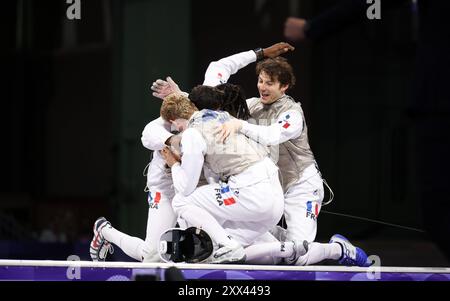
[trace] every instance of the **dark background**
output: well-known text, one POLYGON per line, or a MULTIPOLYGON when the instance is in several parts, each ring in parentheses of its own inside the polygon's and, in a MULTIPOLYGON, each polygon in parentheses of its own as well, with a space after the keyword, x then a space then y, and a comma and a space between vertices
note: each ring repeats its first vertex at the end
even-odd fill
MULTIPOLYGON (((19 0, 2 3, 2 93, 0 123, 1 146, 0 201, 0 258, 37 259, 65 259, 72 253, 89 260, 88 249, 93 223, 98 216, 106 216, 115 227, 131 235, 144 238, 147 216, 144 169, 151 155, 141 144, 140 137, 144 126, 159 115, 160 101, 151 96, 149 87, 155 79, 171 75, 185 91, 203 82, 203 74, 210 62, 235 53, 269 45, 283 40, 284 20, 289 16, 314 17, 338 1, 278 0, 256 1, 98 0, 81 1, 81 20, 68 20, 65 13, 69 5, 63 0, 38 1, 19 0)), ((424 230, 424 217, 441 209, 433 206, 433 196, 425 210, 420 199, 416 145, 418 136, 411 110, 414 94, 416 57, 418 42, 417 15, 407 2, 382 14, 382 19, 359 22, 321 41, 297 44, 295 52, 286 55, 294 68, 298 84, 288 93, 302 103, 309 128, 310 142, 323 175, 335 193, 335 201, 323 209, 319 219, 317 241, 327 241, 334 232, 344 234, 366 249, 367 253, 381 256, 381 265, 410 266, 449 266, 444 254, 424 230), (339 213, 415 228, 408 229, 332 214, 339 213)), ((243 86, 248 97, 257 96, 255 71, 253 63, 230 80, 243 86)), ((119 251, 113 260, 126 260, 119 251)))

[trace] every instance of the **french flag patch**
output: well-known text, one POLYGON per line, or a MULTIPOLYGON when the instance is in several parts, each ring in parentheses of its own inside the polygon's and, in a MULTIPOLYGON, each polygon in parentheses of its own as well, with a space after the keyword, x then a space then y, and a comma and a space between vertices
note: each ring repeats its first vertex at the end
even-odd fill
POLYGON ((158 203, 160 202, 161 198, 161 193, 156 191, 154 199, 152 196, 150 191, 149 193, 148 195, 148 199, 149 203, 159 204, 158 203))
POLYGON ((223 202, 225 206, 232 205, 236 203, 235 199, 230 195, 231 193, 229 186, 226 186, 221 188, 221 193, 223 198, 223 202))
POLYGON ((291 124, 289 123, 290 115, 288 114, 284 117, 283 121, 279 121, 280 124, 282 124, 282 126, 284 129, 288 129, 289 128, 291 124))

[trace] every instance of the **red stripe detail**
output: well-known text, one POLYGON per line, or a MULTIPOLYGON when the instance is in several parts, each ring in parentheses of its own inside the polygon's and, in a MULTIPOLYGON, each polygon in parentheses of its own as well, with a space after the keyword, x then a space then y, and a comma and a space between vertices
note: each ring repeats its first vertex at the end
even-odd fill
POLYGON ((315 208, 315 216, 318 217, 319 213, 318 203, 317 205, 316 203, 315 208))
POLYGON ((94 241, 93 242, 93 246, 94 248, 98 248, 99 246, 98 240, 100 232, 99 234, 99 231, 95 237, 94 241))
POLYGON ((287 121, 283 126, 283 128, 287 129, 290 125, 287 121))
POLYGON ((156 192, 155 199, 154 198, 154 203, 157 203, 158 204, 161 198, 161 196, 160 192, 156 192))
POLYGON ((224 205, 227 205, 225 206, 234 204, 237 202, 234 200, 235 199, 231 197, 231 198, 224 199, 224 205))

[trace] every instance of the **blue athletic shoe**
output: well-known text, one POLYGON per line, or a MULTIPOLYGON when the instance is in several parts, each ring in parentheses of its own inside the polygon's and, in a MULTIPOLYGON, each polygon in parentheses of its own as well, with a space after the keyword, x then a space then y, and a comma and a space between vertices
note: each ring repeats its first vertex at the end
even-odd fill
POLYGON ((371 265, 365 252, 361 248, 353 246, 344 236, 338 234, 334 234, 330 239, 330 243, 337 243, 341 246, 342 250, 342 254, 340 260, 339 258, 339 263, 343 265, 350 266, 354 266, 367 267, 371 265))

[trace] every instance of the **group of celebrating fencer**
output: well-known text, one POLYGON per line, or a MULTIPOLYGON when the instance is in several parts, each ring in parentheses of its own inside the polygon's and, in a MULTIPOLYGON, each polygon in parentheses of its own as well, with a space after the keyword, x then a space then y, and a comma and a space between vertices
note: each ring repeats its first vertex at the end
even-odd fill
POLYGON ((308 141, 308 130, 301 104, 285 93, 296 84, 292 66, 280 55, 295 49, 290 44, 282 42, 263 49, 245 51, 210 63, 206 71, 203 84, 193 88, 189 94, 180 90, 177 84, 169 77, 164 80, 158 79, 152 85, 153 95, 163 100, 159 117, 146 125, 142 133, 142 145, 154 153, 147 172, 148 214, 146 240, 130 236, 116 229, 102 216, 94 222, 94 236, 90 246, 90 254, 93 261, 104 260, 112 251, 112 244, 116 245, 132 258, 144 262, 231 263, 279 265, 311 265, 330 258, 346 266, 370 266, 367 256, 362 249, 354 246, 342 235, 334 234, 328 243, 315 242, 318 219, 324 197, 324 181, 308 141), (257 87, 260 96, 246 99, 244 91, 240 86, 228 83, 229 77, 256 61, 257 87))

